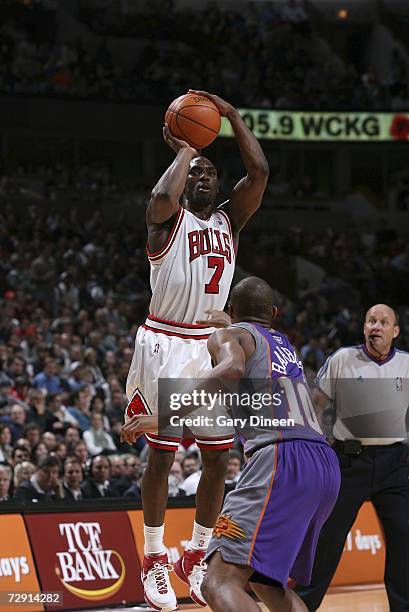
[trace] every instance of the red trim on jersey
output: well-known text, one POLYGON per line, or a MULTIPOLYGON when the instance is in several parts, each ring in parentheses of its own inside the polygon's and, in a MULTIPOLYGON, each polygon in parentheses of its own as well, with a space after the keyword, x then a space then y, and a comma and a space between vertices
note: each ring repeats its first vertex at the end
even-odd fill
POLYGON ((236 240, 235 238, 232 229, 230 218, 226 212, 222 210, 216 210, 216 212, 222 213, 222 214, 226 219, 229 228, 232 244, 233 249, 235 257, 237 257, 238 247, 238 235, 236 240))
POLYGON ((145 323, 141 325, 143 328, 156 333, 160 333, 169 336, 173 336, 178 337, 184 339, 188 339, 203 340, 208 339, 211 334, 200 335, 198 336, 194 336, 186 334, 182 334, 174 332, 170 332, 166 330, 160 329, 158 329, 151 327, 145 323))
POLYGON ((181 224, 184 216, 185 210, 181 207, 179 207, 178 215, 167 239, 165 243, 162 248, 155 252, 151 252, 149 249, 149 242, 147 242, 146 249, 149 260, 155 261, 165 255, 166 253, 171 247, 173 243, 181 224))
POLYGON ((202 325, 192 324, 180 323, 173 321, 162 319, 149 314, 146 319, 148 319, 171 326, 183 328, 188 329, 205 329, 207 328, 202 325))
POLYGON ((231 238, 233 242, 234 238, 232 230, 231 222, 226 212, 222 210, 216 210, 215 212, 221 213, 226 219, 229 230, 231 237, 231 238))

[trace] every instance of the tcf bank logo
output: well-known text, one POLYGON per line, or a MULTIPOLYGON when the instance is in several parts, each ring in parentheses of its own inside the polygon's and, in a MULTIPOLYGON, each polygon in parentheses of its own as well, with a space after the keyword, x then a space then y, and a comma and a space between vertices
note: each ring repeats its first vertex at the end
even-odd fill
POLYGON ((120 589, 124 581, 126 572, 124 560, 117 551, 103 549, 100 539, 101 527, 99 523, 95 522, 89 523, 79 522, 77 523, 63 523, 59 525, 60 534, 66 538, 67 546, 67 552, 56 552, 58 563, 55 570, 65 588, 73 594, 85 600, 96 601, 102 600, 112 596, 120 589), (96 580, 105 581, 110 584, 99 589, 79 588, 71 583, 86 582, 92 582, 96 580))

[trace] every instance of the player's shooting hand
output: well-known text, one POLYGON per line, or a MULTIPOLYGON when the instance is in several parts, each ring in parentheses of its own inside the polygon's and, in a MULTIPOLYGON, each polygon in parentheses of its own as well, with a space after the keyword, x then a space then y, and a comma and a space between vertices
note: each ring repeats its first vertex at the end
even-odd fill
POLYGON ((121 442, 124 441, 130 444, 132 444, 145 433, 158 433, 158 415, 134 415, 121 427, 121 442))
POLYGON ((196 149, 192 147, 186 142, 173 136, 171 133, 167 123, 165 123, 163 129, 163 135, 164 141, 168 146, 177 153, 180 149, 185 148, 190 149, 192 153, 192 158, 200 156, 200 150, 196 149))
POLYGON ((209 93, 205 91, 189 89, 188 93, 196 94, 202 96, 209 98, 217 107, 219 111, 222 116, 228 116, 232 113, 236 112, 236 110, 231 104, 224 100, 220 97, 214 94, 209 93))
POLYGON ((206 327, 224 328, 229 327, 231 323, 231 319, 229 315, 223 311, 215 310, 205 310, 205 314, 209 315, 208 319, 204 320, 197 320, 196 324, 205 326, 206 327))

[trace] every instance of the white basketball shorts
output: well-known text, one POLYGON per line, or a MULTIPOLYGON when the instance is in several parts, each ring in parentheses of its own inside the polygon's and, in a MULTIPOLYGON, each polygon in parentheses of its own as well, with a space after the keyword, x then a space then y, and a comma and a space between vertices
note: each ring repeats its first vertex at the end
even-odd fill
MULTIPOLYGON (((210 355, 207 349, 207 340, 213 330, 196 325, 181 324, 159 318, 149 315, 144 323, 139 327, 135 341, 135 349, 126 384, 126 391, 129 403, 125 411, 125 421, 137 414, 153 414, 157 412, 158 398, 158 380, 174 378, 200 378, 212 368, 210 355)), ((229 428, 222 432, 222 437, 219 427, 217 437, 195 437, 196 443, 201 450, 218 450, 234 447, 234 432, 229 428)), ((155 434, 146 434, 146 439, 149 445, 155 448, 175 452, 179 446, 180 438, 161 437, 155 434)))

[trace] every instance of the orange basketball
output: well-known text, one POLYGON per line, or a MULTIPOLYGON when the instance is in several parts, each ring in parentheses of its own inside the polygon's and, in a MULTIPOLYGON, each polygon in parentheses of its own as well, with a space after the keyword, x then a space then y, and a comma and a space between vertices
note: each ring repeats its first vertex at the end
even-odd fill
POLYGON ((221 119, 220 113, 216 105, 207 97, 189 93, 179 97, 172 102, 166 112, 165 119, 173 136, 183 140, 193 147, 201 149, 211 144, 215 139, 220 129, 221 119))

